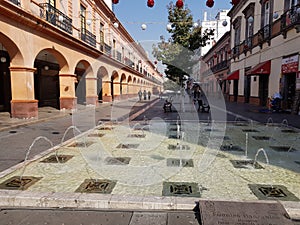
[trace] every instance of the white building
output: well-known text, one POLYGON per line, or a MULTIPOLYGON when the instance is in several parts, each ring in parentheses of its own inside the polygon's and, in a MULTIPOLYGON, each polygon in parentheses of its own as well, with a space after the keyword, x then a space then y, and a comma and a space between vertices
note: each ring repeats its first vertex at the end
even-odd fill
POLYGON ((207 12, 204 12, 204 18, 202 24, 201 22, 202 29, 202 33, 204 33, 206 29, 210 30, 214 30, 214 34, 208 42, 207 40, 206 46, 201 48, 201 56, 205 55, 211 48, 226 32, 230 30, 230 17, 227 16, 227 13, 230 11, 228 10, 220 10, 217 14, 215 18, 215 20, 207 20, 207 12))

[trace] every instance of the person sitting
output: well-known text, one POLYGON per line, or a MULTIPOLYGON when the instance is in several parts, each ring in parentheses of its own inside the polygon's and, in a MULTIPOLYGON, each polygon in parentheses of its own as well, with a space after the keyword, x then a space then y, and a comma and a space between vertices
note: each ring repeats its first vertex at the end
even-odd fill
POLYGON ((166 99, 166 100, 163 107, 165 113, 168 111, 172 112, 172 108, 170 107, 172 107, 172 103, 166 99))

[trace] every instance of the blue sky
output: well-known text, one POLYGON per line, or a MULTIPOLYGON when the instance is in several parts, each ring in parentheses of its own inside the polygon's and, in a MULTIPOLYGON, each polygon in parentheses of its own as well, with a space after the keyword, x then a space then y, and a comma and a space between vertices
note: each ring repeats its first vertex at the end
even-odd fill
MULTIPOLYGON (((166 30, 166 26, 168 22, 167 16, 168 17, 167 6, 172 0, 155 0, 155 4, 153 8, 149 8, 147 5, 147 0, 119 0, 119 3, 113 6, 116 15, 123 25, 131 35, 135 41, 143 42, 148 41, 158 41, 160 36, 163 35, 168 38, 168 33, 166 30), (147 29, 142 31, 141 26, 144 22, 147 26, 147 29)), ((208 15, 214 18, 219 10, 224 9, 230 9, 231 7, 230 0, 215 0, 214 8, 209 8, 205 5, 207 0, 184 0, 185 6, 186 4, 191 11, 195 21, 199 20, 203 20, 203 15, 204 11, 207 11, 208 15)), ((176 3, 176 0, 173 0, 173 3, 176 3)))

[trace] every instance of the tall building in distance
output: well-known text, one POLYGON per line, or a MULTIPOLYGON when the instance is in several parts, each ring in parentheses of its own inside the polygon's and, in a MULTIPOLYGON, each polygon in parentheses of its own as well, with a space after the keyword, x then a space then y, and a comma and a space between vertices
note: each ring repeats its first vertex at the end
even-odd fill
POLYGON ((206 29, 213 30, 214 30, 214 34, 208 42, 207 40, 206 46, 201 48, 201 56, 205 55, 211 48, 226 32, 230 30, 230 17, 227 16, 227 13, 230 11, 228 10, 220 10, 217 14, 214 20, 208 20, 207 17, 207 12, 204 12, 204 17, 202 23, 201 21, 202 31, 204 33, 206 29))

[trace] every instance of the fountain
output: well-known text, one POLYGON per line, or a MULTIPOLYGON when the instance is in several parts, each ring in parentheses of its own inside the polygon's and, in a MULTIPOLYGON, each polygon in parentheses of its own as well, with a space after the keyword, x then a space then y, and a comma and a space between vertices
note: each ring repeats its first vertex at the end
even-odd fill
POLYGON ((266 126, 273 126, 273 120, 270 116, 267 120, 266 126))
POLYGON ((288 128, 288 123, 287 119, 284 119, 281 124, 281 128, 282 127, 288 128))
POLYGON ((266 160, 267 165, 269 165, 269 160, 265 150, 263 148, 259 148, 261 149, 258 149, 256 154, 255 157, 253 165, 254 168, 255 166, 255 165, 257 162, 257 158, 260 152, 262 152, 263 153, 266 160))
POLYGON ((245 156, 247 159, 248 151, 248 133, 246 133, 246 138, 245 142, 246 140, 245 144, 246 142, 245 147, 245 156))
MULTIPOLYGON (((50 144, 51 148, 53 147, 53 143, 48 138, 43 136, 38 136, 40 137, 35 138, 27 151, 27 153, 26 153, 23 165, 21 172, 20 178, 20 182, 21 186, 23 186, 23 182, 22 181, 25 170, 26 164, 27 161, 32 148, 37 141, 42 139, 46 141, 50 144)), ((58 161, 58 158, 57 159, 58 161)))

